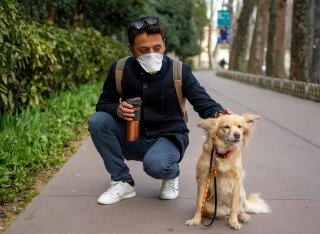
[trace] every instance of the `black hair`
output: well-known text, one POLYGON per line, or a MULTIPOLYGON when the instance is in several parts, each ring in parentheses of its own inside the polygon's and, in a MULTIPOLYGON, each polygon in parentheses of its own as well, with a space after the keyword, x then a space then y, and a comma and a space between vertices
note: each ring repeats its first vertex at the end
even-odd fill
POLYGON ((133 48, 134 44, 134 41, 137 36, 144 33, 149 34, 160 34, 163 40, 165 39, 165 32, 163 27, 161 26, 159 21, 157 19, 157 23, 153 24, 148 24, 146 20, 147 20, 148 16, 146 17, 140 18, 131 22, 129 26, 127 31, 128 37, 128 41, 131 47, 133 48), (143 26, 141 28, 137 29, 137 27, 134 27, 134 23, 138 21, 143 22, 143 26))

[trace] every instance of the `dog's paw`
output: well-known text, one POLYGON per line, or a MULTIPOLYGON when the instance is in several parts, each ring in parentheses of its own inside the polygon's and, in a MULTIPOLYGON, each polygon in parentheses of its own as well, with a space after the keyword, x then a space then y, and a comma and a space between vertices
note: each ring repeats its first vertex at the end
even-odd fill
POLYGON ((239 229, 243 226, 237 221, 233 221, 229 220, 229 223, 230 227, 236 230, 241 230, 239 229))
POLYGON ((193 218, 193 219, 186 221, 186 223, 185 224, 190 226, 194 226, 200 224, 201 220, 201 217, 200 219, 198 218, 193 218))
POLYGON ((243 213, 239 215, 238 218, 240 222, 247 223, 249 222, 251 218, 250 215, 247 214, 247 213, 243 213))

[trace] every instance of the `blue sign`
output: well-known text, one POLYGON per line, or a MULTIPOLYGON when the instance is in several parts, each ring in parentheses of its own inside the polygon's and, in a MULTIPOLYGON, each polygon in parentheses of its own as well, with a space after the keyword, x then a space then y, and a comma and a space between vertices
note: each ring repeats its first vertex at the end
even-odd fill
POLYGON ((218 28, 219 34, 218 39, 218 43, 227 47, 229 44, 230 26, 230 15, 228 10, 219 10, 218 13, 218 28))

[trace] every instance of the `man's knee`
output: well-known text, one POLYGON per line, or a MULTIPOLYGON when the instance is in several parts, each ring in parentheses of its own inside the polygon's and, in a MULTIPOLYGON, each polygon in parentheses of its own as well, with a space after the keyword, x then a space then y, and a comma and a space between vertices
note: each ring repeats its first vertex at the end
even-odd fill
POLYGON ((156 179, 167 179, 169 175, 170 175, 177 172, 172 172, 178 170, 178 165, 173 165, 178 163, 176 163, 158 159, 154 159, 150 158, 148 159, 143 161, 143 167, 145 172, 150 176, 156 179))
POLYGON ((91 132, 95 132, 101 130, 108 125, 113 118, 110 114, 103 112, 95 112, 90 118, 88 121, 89 131, 91 132))
POLYGON ((148 159, 143 161, 143 167, 145 172, 150 176, 156 179, 162 179, 165 169, 163 164, 160 160, 156 160, 148 159))

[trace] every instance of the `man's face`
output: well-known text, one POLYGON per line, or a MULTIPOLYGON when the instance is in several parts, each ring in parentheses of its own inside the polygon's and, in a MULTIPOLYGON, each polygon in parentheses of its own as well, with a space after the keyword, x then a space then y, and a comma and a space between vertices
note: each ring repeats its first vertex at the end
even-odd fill
POLYGON ((151 53, 157 53, 164 54, 165 48, 165 44, 162 38, 161 34, 150 34, 144 33, 137 36, 136 36, 133 47, 131 47, 129 43, 128 47, 134 57, 139 57, 139 56, 151 53))

